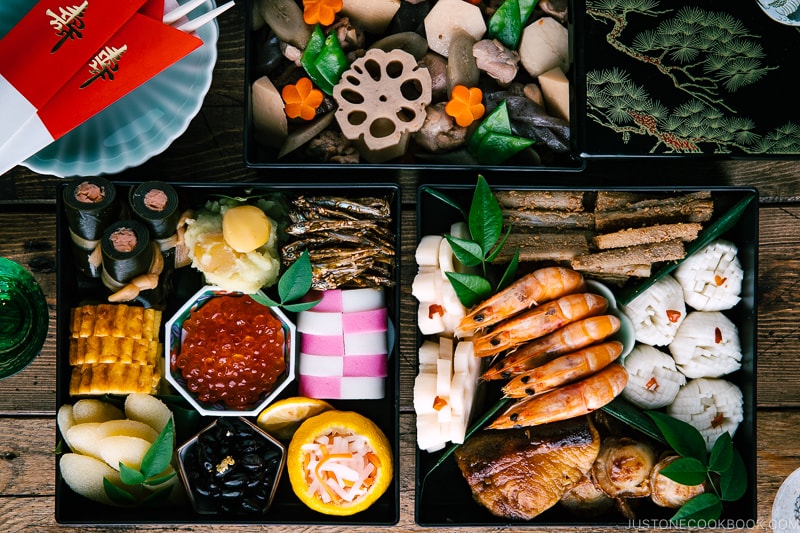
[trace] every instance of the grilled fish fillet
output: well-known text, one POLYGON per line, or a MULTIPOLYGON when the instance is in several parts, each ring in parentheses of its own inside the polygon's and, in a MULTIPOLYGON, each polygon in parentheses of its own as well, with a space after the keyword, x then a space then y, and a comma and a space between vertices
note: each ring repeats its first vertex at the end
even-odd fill
POLYGON ((575 419, 522 429, 486 430, 475 434, 456 450, 455 457, 462 474, 470 486, 474 499, 495 515, 503 518, 527 520, 537 516, 557 503, 568 489, 578 483, 591 468, 600 448, 600 435, 587 416, 575 419))

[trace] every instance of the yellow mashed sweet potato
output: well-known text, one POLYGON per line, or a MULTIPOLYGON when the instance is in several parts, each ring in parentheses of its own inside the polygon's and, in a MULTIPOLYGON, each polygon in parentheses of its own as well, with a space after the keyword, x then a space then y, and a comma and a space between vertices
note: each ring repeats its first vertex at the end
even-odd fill
POLYGON ((237 252, 227 243, 223 235, 222 221, 224 213, 238 203, 222 201, 208 203, 188 221, 184 239, 192 262, 192 266, 203 273, 207 282, 227 290, 248 293, 253 293, 264 287, 269 287, 277 281, 280 270, 280 262, 278 252, 277 224, 270 218, 270 236, 265 244, 247 253, 237 252))

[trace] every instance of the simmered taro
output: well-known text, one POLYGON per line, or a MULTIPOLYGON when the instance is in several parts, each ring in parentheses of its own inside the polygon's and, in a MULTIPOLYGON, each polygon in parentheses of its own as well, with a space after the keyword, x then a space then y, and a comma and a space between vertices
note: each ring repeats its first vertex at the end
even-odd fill
POLYGON ((234 514, 263 514, 268 510, 272 494, 281 466, 281 449, 279 445, 267 439, 241 418, 222 417, 211 427, 200 434, 194 444, 189 446, 183 460, 185 479, 198 507, 219 513, 234 514))

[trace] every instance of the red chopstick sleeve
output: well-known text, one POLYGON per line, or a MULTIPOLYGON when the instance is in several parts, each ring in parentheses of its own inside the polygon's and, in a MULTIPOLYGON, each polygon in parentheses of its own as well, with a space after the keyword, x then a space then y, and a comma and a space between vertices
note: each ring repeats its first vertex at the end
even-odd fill
POLYGON ((0 41, 0 72, 34 107, 39 108, 85 64, 86 58, 90 56, 124 25, 146 0, 39 0, 30 10, 0 41))
POLYGON ((39 112, 39 117, 56 140, 202 45, 202 40, 193 35, 182 32, 144 15, 137 13, 93 56, 39 112))

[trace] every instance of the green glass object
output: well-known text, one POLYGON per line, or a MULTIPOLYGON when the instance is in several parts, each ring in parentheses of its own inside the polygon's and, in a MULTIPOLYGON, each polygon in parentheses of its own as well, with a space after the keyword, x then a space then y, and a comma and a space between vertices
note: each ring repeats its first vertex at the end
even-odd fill
POLYGON ((49 315, 46 301, 40 286, 30 272, 15 262, 0 257, 0 378, 8 377, 22 370, 39 354, 47 334, 49 323, 49 315))

